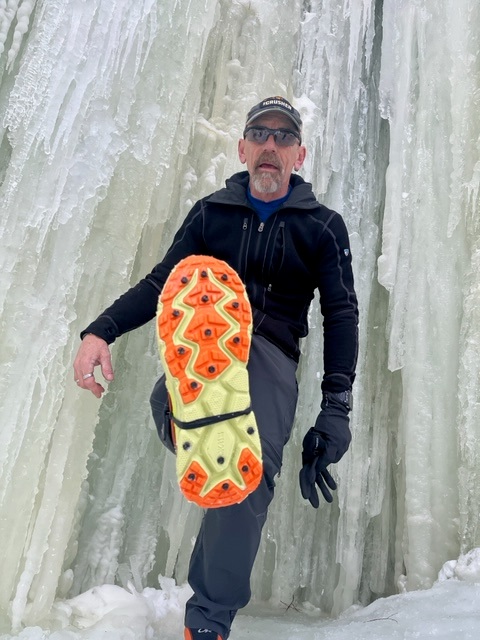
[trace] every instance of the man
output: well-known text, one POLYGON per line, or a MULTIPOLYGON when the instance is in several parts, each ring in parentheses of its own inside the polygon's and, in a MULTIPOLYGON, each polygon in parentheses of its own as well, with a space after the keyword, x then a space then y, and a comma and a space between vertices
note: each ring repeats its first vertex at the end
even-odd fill
MULTIPOLYGON (((339 461, 350 444, 349 415, 357 354, 357 302, 354 288, 348 235, 341 215, 317 203, 309 184, 291 172, 301 169, 307 151, 302 144, 302 123, 299 112, 285 99, 278 96, 263 100, 248 112, 243 139, 238 142, 238 155, 248 171, 235 174, 226 183, 226 187, 197 202, 183 223, 164 258, 147 277, 121 297, 82 333, 82 343, 74 364, 75 379, 79 386, 100 397, 104 390, 94 377, 94 367, 99 364, 106 380, 114 379, 108 345, 121 335, 154 318, 159 294, 168 287, 159 311, 159 327, 168 317, 180 314, 173 306, 166 312, 170 300, 180 296, 181 282, 189 283, 190 275, 177 276, 175 267, 190 256, 206 256, 205 260, 223 260, 230 271, 223 273, 195 267, 194 278, 228 283, 238 274, 245 285, 253 314, 253 331, 247 365, 251 408, 260 434, 264 475, 239 504, 207 508, 191 559, 188 580, 194 592, 186 607, 185 636, 186 640, 227 640, 236 611, 247 604, 250 597, 250 576, 267 511, 282 462, 283 448, 290 436, 297 398, 296 369, 299 356, 299 339, 307 335, 307 311, 317 287, 324 321, 324 370, 321 411, 304 438, 300 482, 302 495, 318 508, 317 484, 328 503, 333 499, 330 491, 337 488, 326 467, 339 461)), ((166 348, 163 342, 164 360, 170 393, 175 395, 173 410, 174 431, 181 435, 194 425, 201 439, 213 426, 197 427, 202 422, 175 420, 178 409, 180 378, 165 356, 166 348)), ((162 380, 151 397, 159 433, 165 433, 161 416, 167 402, 162 380)), ((186 475, 195 481, 195 472, 186 475)), ((180 447, 190 449, 190 441, 180 447)))

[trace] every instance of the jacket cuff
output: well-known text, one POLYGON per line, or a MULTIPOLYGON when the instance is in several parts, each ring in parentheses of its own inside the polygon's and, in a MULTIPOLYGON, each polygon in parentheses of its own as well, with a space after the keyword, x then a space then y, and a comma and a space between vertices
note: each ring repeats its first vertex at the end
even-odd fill
POLYGON ((100 316, 79 334, 82 340, 88 334, 93 334, 107 342, 107 344, 112 344, 120 334, 117 326, 113 319, 109 316, 100 316))
POLYGON ((355 374, 349 375, 338 373, 325 375, 321 386, 323 392, 328 391, 338 393, 345 391, 351 391, 355 377, 355 374))

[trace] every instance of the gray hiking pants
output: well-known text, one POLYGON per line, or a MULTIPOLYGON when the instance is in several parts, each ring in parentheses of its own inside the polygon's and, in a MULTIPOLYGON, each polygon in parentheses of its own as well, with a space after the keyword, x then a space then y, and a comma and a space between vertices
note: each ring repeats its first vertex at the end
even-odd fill
MULTIPOLYGON (((290 437, 297 400, 296 363, 263 337, 254 334, 252 342, 248 366, 251 401, 259 430, 262 446, 264 473, 260 486, 242 502, 232 506, 206 510, 191 558, 188 578, 194 594, 186 604, 185 625, 191 628, 207 628, 219 633, 224 640, 229 636, 231 624, 238 609, 244 607, 250 599, 250 577, 267 514, 268 507, 273 497, 275 483, 274 479, 281 467, 284 447, 290 437)), ((172 449, 172 445, 163 423, 161 394, 158 387, 162 384, 159 380, 152 395, 151 403, 159 434, 165 445, 172 449)))

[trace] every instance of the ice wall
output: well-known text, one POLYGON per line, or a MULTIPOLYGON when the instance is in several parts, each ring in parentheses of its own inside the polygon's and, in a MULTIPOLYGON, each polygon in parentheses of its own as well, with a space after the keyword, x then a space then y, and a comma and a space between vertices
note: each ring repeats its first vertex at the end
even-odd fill
POLYGON ((471 0, 384 0, 274 0, 179 0, 170 3, 151 0, 26 0, 0 5, 1 217, 0 309, 2 313, 0 399, 0 538, 1 544, 0 619, 5 628, 42 621, 54 599, 110 581, 156 586, 159 572, 183 582, 201 511, 185 503, 174 484, 173 462, 158 443, 148 411, 149 391, 160 372, 152 325, 122 337, 114 347, 115 380, 101 404, 75 387, 70 368, 81 328, 124 289, 148 272, 168 245, 176 227, 196 199, 218 187, 239 166, 235 150, 247 109, 260 98, 279 93, 295 100, 304 117, 309 157, 304 172, 322 201, 342 212, 350 229, 361 312, 361 346, 351 449, 336 469, 339 500, 316 511, 302 502, 297 485, 300 442, 318 411, 321 370, 321 319, 315 306, 299 375, 302 390, 296 425, 253 576, 253 597, 276 602, 309 601, 335 614, 352 604, 406 588, 428 587, 444 562, 480 544, 479 288, 480 82, 480 6, 471 0))

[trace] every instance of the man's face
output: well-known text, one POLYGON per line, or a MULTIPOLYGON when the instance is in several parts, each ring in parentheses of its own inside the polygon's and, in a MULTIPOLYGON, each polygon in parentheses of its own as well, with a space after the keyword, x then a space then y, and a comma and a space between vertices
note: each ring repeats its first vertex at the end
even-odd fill
MULTIPOLYGON (((261 144, 243 139, 239 140, 238 148, 239 158, 242 164, 246 163, 250 178, 250 189, 253 196, 267 202, 285 196, 288 191, 289 182, 292 171, 300 169, 304 161, 306 153, 305 147, 297 143, 290 147, 281 147, 276 144, 273 136, 269 136, 265 143, 261 144)), ((295 131, 295 127, 289 118, 281 114, 269 113, 258 117, 250 126, 263 126, 273 129, 287 129, 295 131)))

